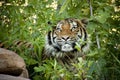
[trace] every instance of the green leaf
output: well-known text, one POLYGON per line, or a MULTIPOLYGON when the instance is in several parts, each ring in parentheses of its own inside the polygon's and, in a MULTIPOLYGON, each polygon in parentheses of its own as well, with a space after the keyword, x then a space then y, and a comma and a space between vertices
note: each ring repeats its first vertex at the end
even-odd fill
POLYGON ((37 63, 39 62, 31 58, 27 58, 26 56, 27 60, 26 61, 28 62, 26 62, 28 65, 32 65, 37 63))
POLYGON ((92 75, 93 71, 94 72, 96 65, 95 61, 94 63, 93 61, 92 64, 89 69, 88 74, 88 75, 92 75))
POLYGON ((45 70, 45 67, 44 66, 40 66, 38 67, 34 67, 35 72, 40 72, 45 70))
POLYGON ((101 23, 105 23, 107 18, 111 16, 110 15, 107 11, 104 11, 100 10, 97 16, 94 17, 101 23))
POLYGON ((60 10, 59 14, 63 12, 66 8, 71 0, 68 0, 64 1, 64 2, 60 10))
POLYGON ((111 54, 118 63, 120 64, 120 60, 118 60, 118 59, 112 52, 111 54))

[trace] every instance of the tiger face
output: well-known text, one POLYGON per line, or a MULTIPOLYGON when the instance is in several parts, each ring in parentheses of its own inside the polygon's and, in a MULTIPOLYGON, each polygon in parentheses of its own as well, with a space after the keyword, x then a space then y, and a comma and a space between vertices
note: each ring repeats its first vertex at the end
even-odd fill
POLYGON ((86 25, 85 20, 81 20, 69 18, 64 20, 59 21, 55 28, 54 27, 53 31, 49 31, 47 36, 46 38, 45 53, 45 54, 59 57, 63 57, 63 56, 76 53, 80 53, 79 52, 75 47, 77 43, 81 48, 81 49, 87 45, 85 44, 81 44, 83 43, 79 41, 82 41, 80 40, 87 41, 87 36, 86 27, 85 27, 86 25))

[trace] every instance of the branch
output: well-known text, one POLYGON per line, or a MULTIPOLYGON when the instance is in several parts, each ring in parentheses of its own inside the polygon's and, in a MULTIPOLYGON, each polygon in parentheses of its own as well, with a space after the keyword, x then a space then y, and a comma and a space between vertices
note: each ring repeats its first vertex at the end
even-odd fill
MULTIPOLYGON (((100 47, 100 43, 97 31, 96 30, 95 28, 96 40, 98 49, 102 48, 100 47)), ((91 2, 91 0, 87 0, 90 8, 90 14, 91 18, 93 15, 93 10, 91 2)))
POLYGON ((100 46, 100 43, 97 31, 95 31, 96 35, 96 40, 98 48, 98 49, 102 48, 100 46))
POLYGON ((90 16, 93 16, 93 9, 91 4, 91 0, 87 0, 90 8, 90 16))

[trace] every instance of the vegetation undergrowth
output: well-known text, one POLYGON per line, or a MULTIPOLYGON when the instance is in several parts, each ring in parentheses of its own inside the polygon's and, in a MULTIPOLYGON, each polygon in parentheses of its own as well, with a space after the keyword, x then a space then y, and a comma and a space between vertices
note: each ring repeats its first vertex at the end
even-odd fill
POLYGON ((3 0, 1 1, 0 2, 0 46, 3 45, 2 47, 12 50, 19 54, 25 60, 30 77, 33 80, 56 80, 60 79, 69 80, 82 80, 81 76, 83 72, 85 72, 84 76, 89 80, 119 80, 120 78, 120 45, 120 7, 119 9, 120 1, 118 0, 102 0, 98 1, 94 0, 3 0), (48 59, 44 61, 40 60, 42 59, 41 53, 42 55, 42 49, 44 45, 45 41, 45 37, 46 33, 50 30, 52 26, 48 24, 49 21, 53 23, 53 26, 58 21, 67 18, 70 17, 81 19, 85 17, 89 19, 89 23, 87 27, 88 32, 91 42, 91 46, 90 50, 86 55, 86 60, 82 61, 80 57, 79 59, 79 63, 72 65, 79 71, 76 73, 74 73, 67 70, 66 67, 62 66, 54 59, 48 59), (90 10, 90 5, 92 8, 92 16, 90 15, 91 11, 90 10))

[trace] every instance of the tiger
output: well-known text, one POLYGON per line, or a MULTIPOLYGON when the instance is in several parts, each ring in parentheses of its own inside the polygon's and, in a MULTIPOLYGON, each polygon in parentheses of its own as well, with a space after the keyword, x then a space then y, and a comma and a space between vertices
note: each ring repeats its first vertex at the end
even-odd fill
POLYGON ((81 19, 80 21, 80 19, 72 18, 65 18, 67 19, 60 20, 55 27, 52 28, 52 30, 48 31, 47 36, 46 34, 45 40, 44 53, 43 51, 44 55, 46 55, 48 57, 52 57, 61 59, 65 59, 63 58, 68 59, 66 58, 71 59, 76 58, 84 56, 84 52, 88 51, 89 47, 88 40, 88 34, 86 29, 87 23, 88 25, 88 21, 85 17, 85 19, 81 19))

